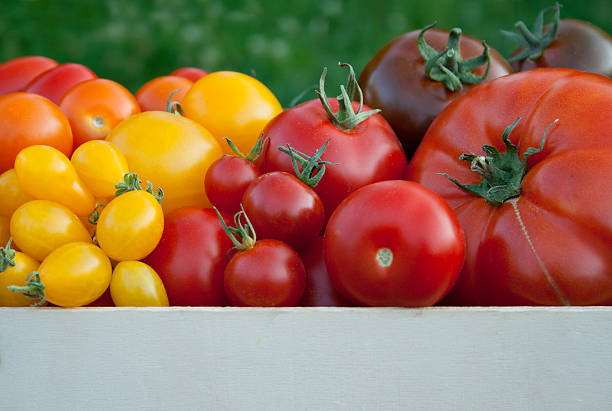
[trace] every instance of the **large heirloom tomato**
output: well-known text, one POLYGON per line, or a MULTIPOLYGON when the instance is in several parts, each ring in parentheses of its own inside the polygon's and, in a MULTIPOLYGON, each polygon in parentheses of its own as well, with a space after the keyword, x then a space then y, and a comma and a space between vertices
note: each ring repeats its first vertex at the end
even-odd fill
POLYGON ((475 83, 484 82, 508 74, 513 70, 503 57, 495 50, 490 48, 482 41, 465 35, 461 37, 461 30, 457 28, 447 31, 431 29, 431 25, 421 30, 412 31, 396 38, 381 48, 366 65, 359 77, 359 83, 363 89, 365 103, 371 107, 381 109, 381 114, 388 121, 400 140, 409 158, 413 153, 433 119, 454 99, 474 87, 475 83))
POLYGON ((479 86, 447 107, 432 124, 409 165, 407 177, 429 187, 444 197, 458 215, 466 235, 467 246, 466 263, 454 288, 445 302, 449 304, 500 305, 583 305, 612 303, 612 222, 608 212, 612 207, 612 192, 609 188, 612 171, 612 122, 612 80, 602 76, 568 69, 537 69, 510 75, 479 86), (438 173, 447 173, 463 190, 438 173), (475 153, 460 157, 464 153, 475 153))
POLYGON ((40 74, 58 65, 56 61, 43 56, 25 56, 10 60, 0 64, 0 96, 14 92, 23 90, 27 86, 29 82, 40 74))

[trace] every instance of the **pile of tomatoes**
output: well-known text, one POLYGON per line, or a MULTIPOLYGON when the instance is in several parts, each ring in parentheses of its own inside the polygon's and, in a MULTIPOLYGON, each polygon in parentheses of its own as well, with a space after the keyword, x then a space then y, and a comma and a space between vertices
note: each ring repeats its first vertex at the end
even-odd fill
POLYGON ((485 43, 461 34, 461 30, 439 31, 430 26, 402 35, 383 47, 357 76, 349 64, 339 63, 348 74, 347 83, 336 88, 338 97, 327 97, 324 68, 314 99, 284 110, 272 92, 254 77, 231 71, 208 72, 187 67, 145 83, 134 95, 123 86, 76 63, 60 64, 44 56, 22 57, 0 64, 0 306, 54 305, 63 307, 96 306, 351 306, 427 306, 436 304, 495 305, 538 304, 612 304, 612 226, 607 210, 612 207, 610 137, 612 133, 612 71, 604 63, 568 68, 563 49, 569 32, 594 29, 604 53, 612 49, 612 38, 585 23, 560 21, 558 4, 551 28, 543 29, 540 15, 531 43, 522 42, 513 56, 529 61, 512 65, 485 43))

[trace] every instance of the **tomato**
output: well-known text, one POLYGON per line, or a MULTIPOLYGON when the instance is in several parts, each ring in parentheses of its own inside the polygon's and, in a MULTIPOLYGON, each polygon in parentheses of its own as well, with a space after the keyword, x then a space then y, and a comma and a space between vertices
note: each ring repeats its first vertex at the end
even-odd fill
POLYGON ((42 73, 32 80, 27 86, 24 91, 37 94, 47 98, 57 104, 68 90, 73 86, 84 81, 97 78, 96 74, 88 68, 80 64, 74 63, 65 63, 54 67, 42 73))
POLYGON ((0 244, 6 244, 8 241, 10 237, 10 217, 8 217, 0 215, 0 244))
POLYGON ((459 222, 452 210, 440 196, 423 186, 405 180, 396 180, 375 183, 362 188, 350 195, 336 210, 330 219, 325 232, 325 259, 328 272, 333 284, 344 296, 357 303, 370 306, 430 306, 435 304, 447 294, 455 282, 463 264, 465 255, 465 239, 459 222))
POLYGON ((159 306, 168 306, 169 304, 167 295, 162 281, 157 273, 151 267, 144 263, 139 261, 123 261, 116 266, 113 272, 110 286, 110 290, 113 301, 116 306, 129 306, 136 307, 159 306))
POLYGON ((603 188, 608 186, 612 168, 609 138, 612 133, 612 80, 602 76, 568 69, 537 69, 510 75, 482 85, 459 99, 445 110, 432 124, 409 166, 407 177, 429 187, 441 195, 456 212, 465 231, 467 243, 466 263, 456 285, 444 303, 450 304, 503 305, 602 305, 612 303, 612 235, 612 226, 606 211, 612 204, 612 192, 603 188), (446 173, 460 184, 479 184, 487 199, 476 194, 479 190, 465 191, 437 173, 446 173), (501 160, 505 178, 497 179, 498 171, 491 173, 501 160), (477 153, 461 157, 471 163, 460 160, 461 153, 477 153), (497 188, 489 190, 492 177, 497 188), (488 176, 485 180, 471 169, 488 176), (487 152, 480 156, 484 144, 487 152))
POLYGON ((163 111, 167 110, 168 99, 172 92, 177 92, 172 96, 172 100, 181 103, 184 96, 194 82, 184 77, 176 76, 160 76, 144 84, 137 92, 135 96, 143 112, 144 111, 150 111, 154 110, 163 111))
POLYGON ((0 173, 13 168, 16 155, 25 147, 36 144, 42 144, 54 147, 66 155, 71 155, 73 139, 71 129, 67 118, 58 107, 46 98, 30 93, 12 93, 0 97, 0 144, 3 148, 0 152, 0 173))
POLYGON ((168 213, 165 217, 164 230, 160 241, 155 249, 144 261, 156 270, 163 282, 171 305, 190 306, 222 306, 228 304, 224 289, 223 274, 228 261, 228 252, 233 244, 224 232, 217 216, 213 210, 208 208, 184 207, 168 213))
POLYGON ((79 83, 66 92, 60 101, 59 106, 70 122, 74 135, 74 144, 75 148, 87 141, 103 139, 122 121, 141 111, 136 98, 125 87, 118 83, 107 79, 93 79, 79 83))
POLYGON ((204 207, 209 206, 204 187, 204 177, 209 166, 223 154, 215 138, 203 127, 187 118, 165 112, 152 111, 138 114, 123 122, 110 133, 106 140, 115 145, 124 153, 131 171, 136 173, 143 179, 163 188, 165 195, 162 209, 167 213, 179 207, 192 206, 204 207))
POLYGON ((124 175, 129 172, 127 161, 122 152, 110 142, 103 140, 93 140, 80 145, 74 152, 72 156, 71 161, 78 175, 89 189, 94 196, 98 198, 113 197, 116 191, 115 184, 120 183, 124 175))
MULTIPOLYGON (((274 117, 282 111, 282 107, 276 97, 266 86, 256 79, 248 75, 236 72, 221 71, 208 74, 198 80, 184 96, 182 104, 185 116, 196 121, 201 124, 215 136, 220 143, 225 136, 233 141, 240 151, 246 152, 254 146, 266 124, 274 117)), ((222 144, 225 154, 231 154, 231 150, 222 144)))
POLYGON ((25 56, 10 60, 0 64, 0 96, 14 92, 21 91, 27 86, 29 82, 40 74, 58 65, 55 60, 41 56, 25 56))
POLYGON ((7 287, 13 285, 21 286, 25 283, 27 278, 31 272, 38 269, 39 263, 31 257, 21 252, 12 250, 9 243, 5 242, 1 243, 8 245, 5 247, 0 247, 0 307, 23 307, 32 305, 35 302, 21 293, 10 291, 7 287))
MULTIPOLYGON (((285 111, 272 120, 265 128, 264 135, 268 140, 263 157, 262 172, 278 171, 293 172, 291 157, 277 149, 289 145, 294 149, 307 154, 314 153, 329 140, 322 160, 339 164, 328 167, 321 181, 314 189, 322 200, 327 218, 344 198, 360 187, 378 181, 402 178, 405 172, 407 161, 401 146, 394 132, 384 118, 364 105, 361 109, 359 102, 345 103, 349 98, 325 98, 324 81, 326 70, 323 71, 319 92, 322 99, 308 101, 285 111), (326 107, 322 106, 324 100, 326 107)), ((349 67, 352 75, 347 88, 358 89, 352 68, 349 67)))
POLYGON ((58 203, 46 200, 33 200, 22 205, 14 212, 10 220, 10 231, 16 245, 23 251, 40 262, 53 250, 67 243, 79 241, 84 242, 91 242, 90 234, 76 215, 66 207, 58 203))
MULTIPOLYGON (((34 199, 32 196, 23 191, 19 183, 14 169, 10 169, 1 174, 0 175, 0 200, 0 215, 3 216, 10 217, 15 210, 21 205, 34 199)), ((4 242, 0 242, 1 245, 4 242)))
POLYGON ((38 145, 32 145, 20 151, 15 160, 15 170, 19 183, 23 190, 34 198, 55 201, 66 206, 79 216, 85 216, 93 211, 95 204, 95 199, 78 175, 70 160, 61 152, 50 146, 38 145))
POLYGON ((170 75, 183 77, 193 82, 197 81, 202 77, 208 74, 208 72, 204 70, 194 67, 182 67, 173 71, 170 75))
MULTIPOLYGON (((110 291, 110 287, 108 287, 104 293, 97 299, 91 303, 84 305, 87 307, 114 307, 115 305, 112 299, 110 291)), ((112 278, 111 276, 111 280, 112 282, 112 278)))
POLYGON ((449 103, 475 86, 477 82, 485 82, 512 72, 511 68, 502 55, 495 50, 484 46, 483 41, 467 36, 461 36, 461 30, 456 28, 449 31, 429 29, 433 26, 428 26, 421 30, 411 31, 394 39, 382 47, 367 63, 359 77, 359 83, 363 89, 365 103, 374 108, 382 109, 381 113, 390 124, 400 140, 406 152, 407 158, 411 157, 432 121, 449 103), (440 64, 454 73, 443 75, 440 64), (431 64, 432 69, 429 77, 424 69, 431 64), (419 36, 423 33, 424 43, 419 47, 419 36), (438 54, 442 50, 449 50, 443 55, 438 54), (451 52, 453 57, 444 57, 451 52), (457 65, 460 60, 463 64, 457 65))
POLYGON ((40 278, 45 287, 45 291, 48 301, 56 305, 64 307, 78 307, 89 304, 99 298, 109 286, 111 279, 112 267, 109 259, 100 248, 92 244, 83 242, 73 242, 61 246, 48 255, 41 263, 39 267, 40 278))
POLYGON ((145 191, 130 191, 115 198, 103 208, 97 223, 96 238, 100 246, 109 257, 117 261, 139 260, 147 256, 157 245, 162 235, 164 224, 164 218, 162 209, 157 199, 145 191))
POLYGON ((553 6, 542 10, 538 16, 532 33, 521 20, 514 25, 518 33, 501 31, 520 45, 511 55, 509 59, 515 71, 522 71, 537 68, 570 68, 600 74, 605 76, 612 77, 612 37, 600 28, 588 22, 575 19, 560 19, 560 11, 561 5, 557 3, 553 6), (544 14, 550 10, 554 12, 553 21, 549 24, 543 27, 544 14))

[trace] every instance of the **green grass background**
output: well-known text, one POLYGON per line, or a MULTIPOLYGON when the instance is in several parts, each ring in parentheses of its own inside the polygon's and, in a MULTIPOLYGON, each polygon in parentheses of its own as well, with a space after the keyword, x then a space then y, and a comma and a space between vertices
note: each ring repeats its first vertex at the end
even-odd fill
MULTIPOLYGON (((44 55, 62 62, 77 62, 88 66, 100 76, 118 81, 134 92, 143 84, 154 77, 166 74, 181 66, 197 66, 209 71, 230 70, 253 73, 271 89, 284 105, 303 90, 317 82, 323 66, 331 67, 328 77, 328 94, 334 95, 335 85, 344 80, 347 73, 334 66, 339 60, 351 62, 358 73, 378 49, 391 39, 405 32, 417 29, 436 20, 441 30, 460 26, 465 34, 484 39, 506 56, 513 48, 512 43, 500 34, 499 29, 511 30, 515 21, 522 19, 530 26, 541 8, 553 5, 552 1, 530 0, 430 0, 426 1, 408 0, 374 1, 323 0, 315 1, 271 0, 112 0, 104 1, 0 0, 0 62, 23 55, 44 55)), ((608 0, 563 1, 562 17, 584 19, 612 33, 612 1, 608 0)))

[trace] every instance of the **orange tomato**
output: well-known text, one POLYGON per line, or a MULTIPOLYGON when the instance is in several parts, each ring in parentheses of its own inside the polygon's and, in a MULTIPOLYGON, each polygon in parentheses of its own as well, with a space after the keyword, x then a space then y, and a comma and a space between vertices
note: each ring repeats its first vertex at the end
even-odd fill
POLYGON ((137 92, 135 96, 143 112, 144 111, 167 111, 167 101, 170 94, 176 90, 179 90, 173 96, 172 100, 181 103, 182 99, 192 85, 192 81, 180 76, 160 76, 144 84, 137 92))
POLYGON ((6 244, 8 241, 10 237, 10 218, 5 216, 0 215, 0 244, 6 244))

